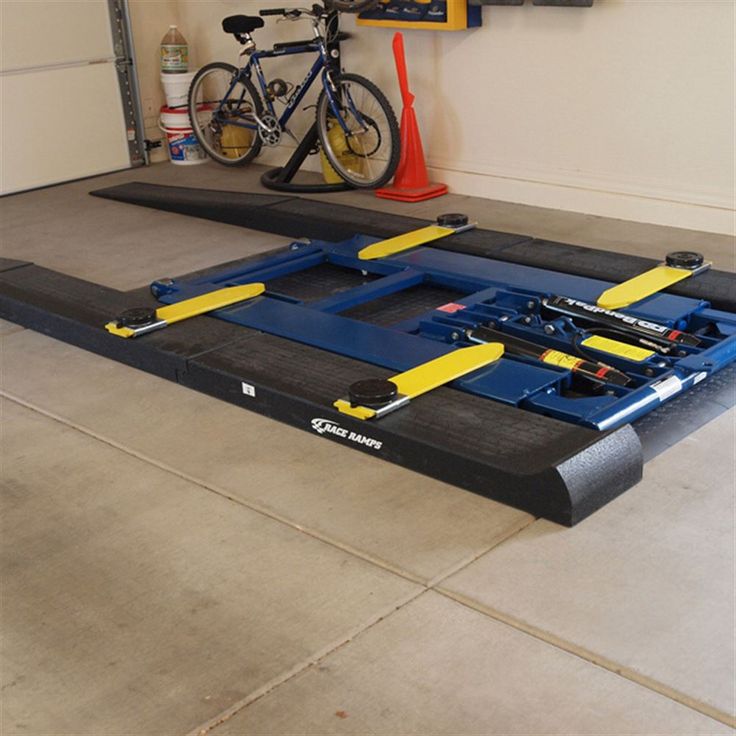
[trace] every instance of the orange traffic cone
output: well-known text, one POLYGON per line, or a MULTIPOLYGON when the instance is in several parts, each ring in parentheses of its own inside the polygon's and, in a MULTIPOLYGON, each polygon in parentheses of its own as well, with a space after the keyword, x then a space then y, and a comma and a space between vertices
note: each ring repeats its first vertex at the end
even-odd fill
POLYGON ((375 193, 378 197, 410 202, 420 201, 447 194, 448 186, 440 183, 430 183, 427 172, 419 129, 413 105, 415 97, 409 90, 402 33, 398 32, 394 35, 393 48, 403 105, 400 130, 401 138, 401 151, 399 164, 392 186, 377 189, 375 193))

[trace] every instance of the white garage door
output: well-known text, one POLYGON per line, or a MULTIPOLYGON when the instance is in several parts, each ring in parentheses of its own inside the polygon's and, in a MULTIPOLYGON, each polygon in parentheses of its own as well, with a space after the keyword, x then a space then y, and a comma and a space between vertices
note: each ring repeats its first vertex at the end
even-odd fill
POLYGON ((2 121, 0 136, 0 193, 5 194, 129 167, 131 163, 126 121, 123 108, 107 0, 0 0, 0 102, 2 121))

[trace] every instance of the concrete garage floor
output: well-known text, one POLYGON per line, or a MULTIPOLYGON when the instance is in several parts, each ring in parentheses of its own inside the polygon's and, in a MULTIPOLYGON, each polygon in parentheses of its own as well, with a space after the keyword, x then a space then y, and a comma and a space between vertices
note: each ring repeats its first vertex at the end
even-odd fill
MULTIPOLYGON (((0 324, 3 365, 2 576, 2 734, 178 735, 293 734, 730 734, 734 713, 734 415, 730 410, 648 464, 643 482, 571 531, 5 322, 0 324)), ((3 254, 122 289, 282 245, 285 238, 90 197, 88 190, 132 180, 257 192, 258 168, 232 171, 209 165, 187 168, 160 165, 5 198, 0 203, 3 254)), ((735 269, 732 238, 457 196, 411 206, 353 192, 325 197, 330 201, 430 217, 444 211, 465 211, 483 226, 656 257, 668 250, 696 247, 724 269, 735 269)))

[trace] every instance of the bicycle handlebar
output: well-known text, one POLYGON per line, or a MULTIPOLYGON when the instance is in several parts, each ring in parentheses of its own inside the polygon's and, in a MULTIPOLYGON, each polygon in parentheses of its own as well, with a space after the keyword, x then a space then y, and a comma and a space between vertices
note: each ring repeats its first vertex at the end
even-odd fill
POLYGON ((319 20, 327 14, 324 8, 318 4, 314 4, 311 9, 305 8, 284 8, 266 9, 258 11, 260 16, 269 16, 280 15, 287 19, 297 19, 303 16, 308 16, 314 19, 319 20))

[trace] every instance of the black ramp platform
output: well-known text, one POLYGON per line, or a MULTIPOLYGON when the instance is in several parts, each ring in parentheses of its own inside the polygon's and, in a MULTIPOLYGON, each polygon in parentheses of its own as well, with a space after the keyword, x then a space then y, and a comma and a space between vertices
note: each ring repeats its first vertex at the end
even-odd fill
MULTIPOLYGON (((212 220, 291 237, 338 241, 348 238, 357 233, 386 238, 426 225, 425 220, 295 197, 175 187, 132 182, 92 192, 94 196, 212 220)), ((619 253, 536 239, 524 235, 504 233, 485 229, 476 229, 433 243, 433 247, 592 278, 621 282, 631 278, 657 265, 657 260, 619 253)), ((673 294, 710 301, 715 308, 736 312, 736 281, 734 274, 710 269, 696 278, 686 279, 667 290, 673 294)), ((670 248, 663 242, 662 258, 670 248)))
MULTIPOLYGON (((331 405, 341 389, 366 375, 366 364, 207 317, 197 317, 136 340, 122 340, 107 333, 102 325, 125 307, 154 302, 146 290, 124 293, 30 264, 8 260, 0 262, 0 316, 22 325, 292 425, 312 433, 566 525, 575 524, 639 481, 642 471, 641 445, 630 425, 604 434, 489 401, 479 401, 468 394, 442 387, 412 403, 411 408, 388 416, 379 423, 365 423, 338 413, 331 405)), ((386 377, 390 372, 370 366, 371 376, 386 377)))

